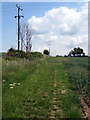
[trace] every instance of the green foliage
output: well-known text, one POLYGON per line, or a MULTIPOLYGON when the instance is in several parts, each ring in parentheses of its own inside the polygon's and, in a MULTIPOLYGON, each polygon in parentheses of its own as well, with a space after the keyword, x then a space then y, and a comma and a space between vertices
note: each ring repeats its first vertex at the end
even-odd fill
POLYGON ((49 52, 46 48, 43 52, 43 54, 49 55, 49 52))
POLYGON ((29 52, 31 53, 26 53, 26 58, 30 60, 33 60, 37 58, 42 58, 43 56, 43 54, 39 52, 29 52))
POLYGON ((79 56, 77 57, 85 56, 85 54, 82 48, 78 47, 79 48, 74 48, 74 49, 70 51, 69 56, 79 56))
POLYGON ((42 53, 38 52, 35 52, 25 53, 25 51, 19 51, 12 48, 10 48, 6 54, 5 59, 12 60, 16 60, 18 58, 24 58, 30 60, 32 60, 36 58, 42 58, 43 57, 42 53))
POLYGON ((90 86, 89 74, 90 70, 88 68, 88 57, 86 58, 87 57, 83 58, 85 57, 79 58, 80 57, 76 58, 68 58, 70 57, 62 59, 64 65, 67 70, 72 83, 73 83, 74 86, 76 90, 81 91, 79 92, 83 92, 84 89, 85 95, 86 93, 89 98, 90 98, 89 89, 90 91, 89 86, 90 88, 89 84, 90 86))
POLYGON ((5 59, 12 60, 12 59, 21 58, 25 58, 26 57, 26 53, 23 51, 19 51, 12 48, 10 48, 6 54, 5 59))

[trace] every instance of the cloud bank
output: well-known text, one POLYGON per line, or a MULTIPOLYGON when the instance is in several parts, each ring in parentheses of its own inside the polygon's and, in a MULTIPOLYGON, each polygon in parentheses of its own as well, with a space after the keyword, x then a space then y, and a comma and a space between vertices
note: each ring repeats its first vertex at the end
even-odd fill
POLYGON ((88 52, 88 5, 86 4, 83 5, 85 6, 80 6, 82 7, 78 9, 65 7, 61 7, 52 9, 49 11, 47 11, 43 17, 39 17, 33 16, 28 20, 29 25, 32 30, 33 38, 32 36, 33 50, 37 50, 42 52, 44 49, 48 49, 48 44, 51 43, 51 54, 54 55, 56 54, 63 55, 67 54, 69 51, 75 47, 82 47, 87 54, 88 52))

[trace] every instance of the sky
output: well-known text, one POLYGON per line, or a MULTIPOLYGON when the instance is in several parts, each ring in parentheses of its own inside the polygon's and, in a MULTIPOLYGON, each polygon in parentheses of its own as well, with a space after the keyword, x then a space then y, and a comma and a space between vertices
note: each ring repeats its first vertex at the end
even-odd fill
MULTIPOLYGON (((62 0, 0 0, 0 1, 5 2, 62 2, 62 0)), ((63 0, 63 2, 89 2, 89 0, 63 0)))
POLYGON ((28 2, 22 1, 24 2, 2 2, 2 51, 6 52, 10 47, 17 49, 17 19, 13 17, 16 15, 17 15, 17 11, 16 4, 20 5, 23 10, 20 15, 24 15, 24 18, 21 18, 21 24, 27 23, 28 21, 29 27, 32 31, 32 40, 31 38, 32 46, 32 51, 36 51, 43 52, 44 49, 49 49, 49 45, 47 44, 51 44, 50 48, 51 52, 51 55, 63 55, 68 54, 70 50, 71 50, 75 47, 79 47, 83 48, 86 54, 88 54, 88 6, 87 2, 28 2))

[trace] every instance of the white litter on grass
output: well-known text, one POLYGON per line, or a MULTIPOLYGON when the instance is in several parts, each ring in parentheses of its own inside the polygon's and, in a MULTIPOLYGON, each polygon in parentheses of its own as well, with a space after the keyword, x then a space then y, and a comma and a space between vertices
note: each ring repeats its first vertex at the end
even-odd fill
POLYGON ((13 83, 13 87, 14 86, 18 83, 13 83))
POLYGON ((10 84, 10 86, 13 86, 13 84, 10 84))
POLYGON ((9 87, 12 89, 13 89, 13 87, 9 87))
POLYGON ((16 86, 21 84, 19 83, 10 83, 10 88, 14 88, 16 86))
POLYGON ((20 83, 17 83, 17 85, 20 85, 20 83))

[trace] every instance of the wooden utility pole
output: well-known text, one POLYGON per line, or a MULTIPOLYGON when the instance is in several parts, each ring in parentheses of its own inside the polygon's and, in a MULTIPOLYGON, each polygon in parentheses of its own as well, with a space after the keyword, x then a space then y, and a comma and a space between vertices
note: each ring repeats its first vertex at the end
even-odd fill
POLYGON ((16 4, 16 6, 18 9, 18 16, 15 16, 15 18, 18 18, 18 52, 20 49, 20 18, 25 16, 20 15, 20 11, 24 10, 20 8, 21 7, 16 4))

